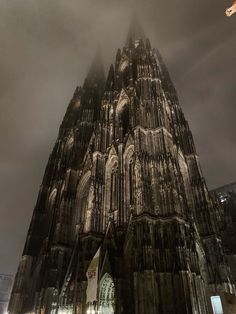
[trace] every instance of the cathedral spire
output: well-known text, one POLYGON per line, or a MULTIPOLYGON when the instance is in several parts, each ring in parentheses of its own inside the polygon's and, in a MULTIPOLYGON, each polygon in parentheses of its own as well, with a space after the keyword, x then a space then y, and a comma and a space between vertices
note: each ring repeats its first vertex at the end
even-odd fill
POLYGON ((84 87, 94 85, 98 86, 103 87, 105 83, 105 74, 103 62, 100 48, 98 48, 94 58, 92 64, 90 68, 86 80, 85 78, 84 87))
POLYGON ((130 25, 127 38, 126 43, 127 46, 131 46, 135 45, 138 41, 143 40, 144 43, 146 39, 146 37, 143 30, 142 26, 141 26, 139 21, 136 15, 137 14, 134 14, 130 25))

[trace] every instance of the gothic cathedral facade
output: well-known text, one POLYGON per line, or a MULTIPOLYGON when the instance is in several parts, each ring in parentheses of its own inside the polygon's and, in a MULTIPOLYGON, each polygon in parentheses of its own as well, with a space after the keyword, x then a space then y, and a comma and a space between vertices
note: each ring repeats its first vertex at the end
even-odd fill
POLYGON ((60 128, 58 137, 48 162, 29 229, 23 253, 17 272, 9 306, 9 314, 27 313, 42 314, 56 313, 147 314, 212 314, 211 296, 220 295, 224 313, 233 314, 229 300, 234 300, 235 289, 230 269, 227 264, 221 244, 222 208, 211 199, 202 174, 191 131, 180 106, 176 92, 164 63, 158 51, 154 49, 136 24, 132 24, 125 47, 117 52, 115 64, 111 66, 106 80, 99 55, 95 59, 83 86, 76 89, 60 128), (99 248, 100 252, 98 268, 97 301, 90 305, 86 303, 87 276, 85 271, 99 248))

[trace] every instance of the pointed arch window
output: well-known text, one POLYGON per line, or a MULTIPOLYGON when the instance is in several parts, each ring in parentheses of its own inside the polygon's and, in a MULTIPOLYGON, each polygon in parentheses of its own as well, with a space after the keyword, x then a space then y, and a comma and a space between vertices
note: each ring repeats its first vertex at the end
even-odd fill
POLYGON ((109 219, 113 219, 116 223, 117 220, 119 204, 119 169, 118 162, 117 158, 113 156, 108 162, 106 166, 106 170, 105 189, 104 214, 103 226, 105 229, 109 221, 109 219))
POLYGON ((110 212, 113 212, 117 210, 118 208, 118 200, 119 182, 118 171, 118 167, 117 165, 112 168, 111 177, 111 186, 110 203, 110 212))
POLYGON ((128 133, 130 124, 129 109, 129 99, 127 94, 125 90, 123 89, 122 89, 117 105, 116 109, 116 113, 117 125, 119 130, 118 133, 121 138, 122 138, 128 133))
POLYGON ((81 180, 78 187, 77 195, 77 199, 76 214, 75 212, 76 218, 76 222, 75 220, 76 226, 76 230, 77 232, 82 229, 85 224, 85 221, 86 213, 88 210, 89 198, 89 194, 91 183, 91 175, 90 171, 88 171, 81 180))
POLYGON ((84 189, 83 193, 82 193, 79 206, 80 208, 79 207, 80 213, 79 218, 79 222, 82 223, 84 218, 84 214, 85 214, 88 208, 88 200, 89 184, 86 189, 84 189))
POLYGON ((119 125, 122 131, 122 135, 121 133, 122 138, 128 133, 129 129, 129 110, 127 105, 126 105, 119 114, 119 125))
POLYGON ((107 273, 106 272, 102 278, 101 277, 99 288, 99 300, 98 302, 100 313, 109 314, 113 314, 115 311, 115 285, 112 277, 107 273))
POLYGON ((128 168, 129 182, 129 189, 130 201, 130 205, 133 205, 134 203, 134 163, 132 158, 129 162, 128 168))
POLYGON ((124 155, 124 206, 124 211, 123 216, 124 222, 128 222, 131 212, 132 214, 134 203, 135 205, 135 180, 136 182, 135 174, 136 170, 135 169, 135 160, 134 149, 133 145, 131 145, 125 150, 124 155))

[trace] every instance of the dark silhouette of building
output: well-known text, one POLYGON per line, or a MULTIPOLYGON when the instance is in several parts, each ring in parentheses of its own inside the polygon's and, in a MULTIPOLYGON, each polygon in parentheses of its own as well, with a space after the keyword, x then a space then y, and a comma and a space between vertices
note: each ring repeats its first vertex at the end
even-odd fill
MULTIPOLYGON (((221 297, 224 313, 233 313, 235 287, 231 278, 231 272, 222 249, 221 234, 223 208, 211 198, 201 171, 191 132, 178 101, 177 94, 159 52, 151 47, 137 23, 133 22, 124 48, 117 51, 115 64, 111 65, 106 81, 99 54, 95 59, 83 86, 76 89, 61 125, 56 143, 49 159, 28 233, 26 242, 16 277, 9 307, 9 313, 74 313, 177 314, 203 314, 212 313, 211 296, 221 297), (90 305, 86 304, 87 268, 99 248, 100 252, 98 270, 97 301, 90 305)), ((218 314, 221 309, 214 307, 214 313, 218 314)))

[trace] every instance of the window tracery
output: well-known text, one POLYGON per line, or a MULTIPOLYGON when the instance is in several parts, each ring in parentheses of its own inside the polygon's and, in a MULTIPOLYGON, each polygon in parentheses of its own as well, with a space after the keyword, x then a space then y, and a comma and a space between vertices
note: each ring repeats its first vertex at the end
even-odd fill
POLYGON ((114 313, 115 303, 115 287, 114 282, 111 276, 107 273, 105 273, 100 282, 99 301, 99 309, 101 314, 112 314, 114 313))

